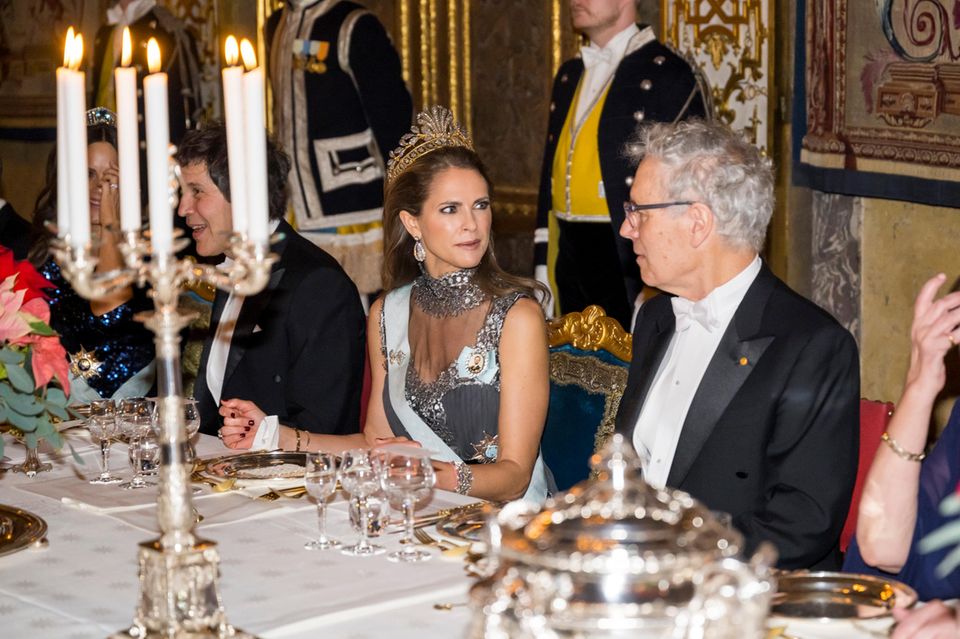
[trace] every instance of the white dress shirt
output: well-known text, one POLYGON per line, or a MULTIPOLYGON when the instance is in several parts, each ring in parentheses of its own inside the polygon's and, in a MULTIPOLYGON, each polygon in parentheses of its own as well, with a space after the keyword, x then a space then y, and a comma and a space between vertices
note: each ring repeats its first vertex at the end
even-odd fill
POLYGON ((605 89, 626 54, 655 39, 652 28, 648 27, 641 31, 634 23, 612 38, 603 48, 592 43, 580 49, 585 69, 575 113, 575 123, 579 125, 589 113, 594 103, 605 89))
MULTIPOLYGON (((230 347, 238 319, 245 297, 231 290, 218 321, 216 333, 212 342, 205 372, 208 389, 216 406, 219 406, 230 347)), ((226 271, 233 264, 233 260, 228 257, 218 267, 226 271)), ((279 220, 270 220, 270 234, 275 233, 279 225, 279 220)))
POLYGON ((677 296, 671 300, 676 318, 676 329, 642 407, 634 431, 633 441, 635 449, 645 462, 644 478, 651 485, 658 488, 665 486, 690 405, 722 337, 747 291, 760 271, 761 262, 759 255, 740 273, 696 303, 677 296))

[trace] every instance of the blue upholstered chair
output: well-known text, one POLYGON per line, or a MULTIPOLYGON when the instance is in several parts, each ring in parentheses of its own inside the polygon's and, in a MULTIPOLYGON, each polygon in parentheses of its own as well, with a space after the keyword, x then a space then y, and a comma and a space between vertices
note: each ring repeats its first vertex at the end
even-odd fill
POLYGON ((614 430, 614 420, 626 382, 633 338, 615 320, 607 316, 599 306, 589 306, 582 312, 570 313, 548 323, 548 337, 550 349, 550 402, 541 448, 545 462, 552 472, 559 490, 565 490, 589 476, 589 457, 599 450, 614 430))

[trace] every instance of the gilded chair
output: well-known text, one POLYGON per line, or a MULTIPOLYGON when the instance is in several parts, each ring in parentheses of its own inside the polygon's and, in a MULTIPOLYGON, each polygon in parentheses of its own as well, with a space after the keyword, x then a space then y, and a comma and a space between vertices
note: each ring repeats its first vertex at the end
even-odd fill
POLYGON ((615 319, 608 317, 600 306, 589 306, 584 311, 569 313, 558 319, 548 322, 548 340, 550 348, 550 402, 541 448, 545 462, 552 472, 559 490, 564 490, 589 476, 589 456, 599 450, 613 432, 616 413, 626 383, 633 339, 615 319))

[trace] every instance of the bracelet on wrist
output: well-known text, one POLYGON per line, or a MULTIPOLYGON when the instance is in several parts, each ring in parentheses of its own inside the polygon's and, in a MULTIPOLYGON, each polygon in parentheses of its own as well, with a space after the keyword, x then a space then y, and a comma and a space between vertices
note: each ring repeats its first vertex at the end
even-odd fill
POLYGON ((473 476, 472 469, 465 463, 461 461, 459 462, 454 462, 457 476, 457 481, 456 492, 462 495, 466 495, 472 487, 473 481, 473 476))
POLYGON ((296 437, 296 446, 295 451, 297 452, 301 452, 301 433, 299 429, 295 428, 294 429, 296 437))
POLYGON ((907 461, 916 462, 922 462, 926 456, 926 452, 916 453, 911 452, 905 449, 893 438, 886 432, 881 435, 881 440, 899 457, 907 461))

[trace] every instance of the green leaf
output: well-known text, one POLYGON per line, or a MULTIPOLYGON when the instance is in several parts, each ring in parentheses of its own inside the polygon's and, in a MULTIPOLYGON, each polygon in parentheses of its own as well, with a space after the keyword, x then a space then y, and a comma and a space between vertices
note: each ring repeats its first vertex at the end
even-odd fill
POLYGON ((15 389, 23 393, 28 393, 32 394, 35 388, 34 381, 32 375, 24 369, 17 366, 7 366, 8 378, 15 389))
POLYGON ((10 409, 7 416, 10 423, 25 433, 31 433, 36 427, 36 419, 32 416, 23 415, 14 410, 10 409))
POLYGON ((30 329, 31 327, 33 333, 43 336, 52 336, 57 334, 49 325, 42 321, 38 321, 29 323, 30 329))
POLYGON ((50 414, 55 416, 64 421, 70 420, 70 415, 64 406, 62 407, 45 403, 45 408, 50 414))
POLYGON ((10 396, 4 398, 8 406, 11 410, 26 416, 36 416, 43 410, 43 406, 33 394, 19 394, 15 393, 10 396))
POLYGON ((6 364, 20 365, 24 359, 24 353, 7 346, 0 349, 0 361, 6 364))
MULTIPOLYGON (((73 447, 68 440, 67 445, 75 462, 81 465, 85 465, 85 461, 79 455, 73 447)), ((0 441, 0 455, 2 455, 2 441, 0 441)))
POLYGON ((7 409, 6 405, 0 402, 0 423, 6 423, 8 420, 7 413, 7 409))
POLYGON ((24 441, 25 445, 29 448, 36 448, 39 443, 39 438, 35 432, 24 432, 24 441))
POLYGON ((62 389, 48 385, 45 400, 47 404, 54 405, 60 407, 66 407, 68 399, 62 389))

